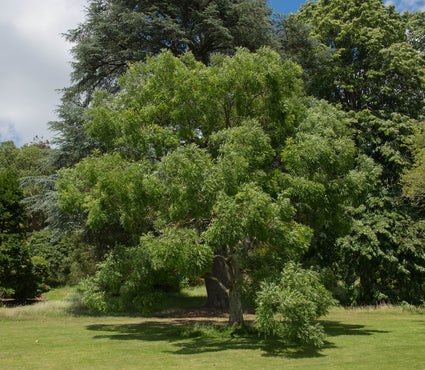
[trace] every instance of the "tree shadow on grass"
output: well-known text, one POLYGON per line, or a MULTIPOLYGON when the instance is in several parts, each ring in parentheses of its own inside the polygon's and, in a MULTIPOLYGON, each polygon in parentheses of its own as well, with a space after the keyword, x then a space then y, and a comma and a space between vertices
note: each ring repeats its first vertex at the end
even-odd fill
POLYGON ((172 343, 176 350, 166 352, 178 355, 192 355, 211 352, 221 352, 229 350, 263 350, 267 356, 285 356, 314 357, 321 356, 318 350, 314 348, 306 349, 302 349, 286 345, 279 341, 270 339, 265 340, 260 337, 253 331, 244 331, 239 333, 234 329, 227 329, 225 323, 214 323, 207 321, 197 320, 195 326, 193 323, 189 324, 187 320, 173 320, 168 322, 148 321, 139 324, 119 325, 90 325, 86 329, 102 332, 102 334, 94 336, 94 339, 101 339, 105 338, 122 341, 129 340, 135 340, 153 342, 160 341, 172 343), (210 331, 207 327, 214 328, 210 331))
POLYGON ((340 335, 347 336, 351 336, 355 335, 368 336, 372 335, 389 333, 389 331, 375 330, 371 329, 367 329, 364 325, 354 324, 350 324, 342 323, 338 321, 321 321, 321 324, 324 326, 327 337, 342 336, 340 335))
MULTIPOLYGON (((221 352, 229 350, 260 350, 264 352, 263 356, 271 357, 302 358, 311 358, 325 356, 321 350, 337 347, 328 340, 320 350, 314 347, 302 347, 289 345, 278 339, 262 339, 253 328, 244 330, 228 328, 223 321, 219 322, 215 321, 198 319, 199 320, 175 319, 162 321, 158 320, 146 321, 137 324, 115 325, 91 325, 86 328, 89 330, 99 332, 93 339, 107 339, 120 341, 131 340, 153 342, 158 341, 172 343, 176 350, 167 352, 178 355, 189 355, 212 352, 221 352)), ((386 331, 370 330, 361 325, 346 324, 334 321, 323 322, 328 339, 341 335, 374 335, 378 333, 387 333, 386 331)))

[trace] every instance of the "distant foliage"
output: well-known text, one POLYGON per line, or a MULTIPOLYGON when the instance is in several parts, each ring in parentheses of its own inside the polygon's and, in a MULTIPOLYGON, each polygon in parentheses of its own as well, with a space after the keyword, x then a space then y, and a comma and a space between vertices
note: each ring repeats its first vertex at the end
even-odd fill
POLYGON ((323 328, 317 320, 326 314, 334 302, 331 295, 321 283, 318 273, 311 270, 305 270, 293 262, 286 264, 279 280, 275 282, 264 282, 257 296, 256 324, 259 331, 267 336, 276 336, 295 344, 320 346, 324 344, 325 333, 323 328))
POLYGON ((413 141, 411 145, 413 152, 413 164, 411 168, 405 168, 401 181, 403 186, 403 195, 416 206, 419 207, 422 213, 425 211, 425 125, 423 121, 413 137, 413 141))
POLYGON ((13 298, 20 302, 24 302, 28 298, 35 298, 48 289, 45 283, 49 270, 47 262, 41 257, 35 257, 31 258, 26 242, 16 237, 3 238, 0 248, 0 298, 13 298))
POLYGON ((71 257, 72 249, 76 247, 67 240, 55 240, 52 233, 47 230, 41 230, 43 231, 34 232, 28 239, 28 243, 31 255, 33 256, 42 257, 47 262, 49 269, 49 275, 46 282, 51 286, 55 286, 68 284, 71 264, 71 257))

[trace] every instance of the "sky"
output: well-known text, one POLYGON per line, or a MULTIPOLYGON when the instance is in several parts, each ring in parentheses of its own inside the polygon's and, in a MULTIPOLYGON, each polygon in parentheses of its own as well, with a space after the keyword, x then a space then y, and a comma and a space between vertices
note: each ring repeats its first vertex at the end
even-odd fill
MULTIPOLYGON (((74 28, 84 20, 86 0, 0 0, 0 141, 13 140, 17 146, 32 142, 36 136, 45 140, 51 140, 53 134, 48 129, 47 123, 56 119, 55 111, 60 101, 59 89, 70 85, 71 60, 69 50, 72 46, 60 35, 68 30, 74 28)), ((305 1, 301 0, 270 0, 270 6, 277 12, 285 14, 296 12, 305 1)), ((399 12, 425 10, 425 0, 387 0, 386 5, 394 4, 399 12)))

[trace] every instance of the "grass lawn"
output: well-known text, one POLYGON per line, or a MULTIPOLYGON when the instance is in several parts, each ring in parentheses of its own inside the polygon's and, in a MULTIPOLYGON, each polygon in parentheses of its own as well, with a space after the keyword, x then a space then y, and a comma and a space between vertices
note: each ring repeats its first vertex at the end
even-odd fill
MULTIPOLYGON (((240 332, 225 328, 226 318, 197 317, 193 315, 180 315, 169 317, 173 313, 165 312, 159 317, 105 316, 88 316, 75 309, 75 302, 71 300, 56 300, 51 300, 26 307, 0 308, 0 369, 84 369, 88 368, 123 369, 168 369, 172 368, 193 369, 280 369, 284 368, 337 369, 361 368, 380 369, 425 369, 425 314, 420 312, 410 312, 400 308, 360 309, 353 310, 335 309, 323 321, 328 336, 326 346, 320 350, 310 349, 297 349, 275 340, 265 340, 250 332, 240 332), (212 330, 208 329, 213 323, 220 329, 212 330)), ((187 291, 184 297, 171 297, 171 301, 181 307, 190 303, 195 305, 204 302, 199 290, 187 291)))

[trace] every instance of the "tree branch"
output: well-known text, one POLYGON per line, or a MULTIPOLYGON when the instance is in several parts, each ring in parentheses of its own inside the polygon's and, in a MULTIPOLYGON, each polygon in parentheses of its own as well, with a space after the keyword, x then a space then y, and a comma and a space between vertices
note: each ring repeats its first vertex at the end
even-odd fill
POLYGON ((226 286, 219 280, 216 277, 212 276, 206 276, 203 278, 209 279, 216 282, 229 297, 230 289, 226 288, 226 286))

